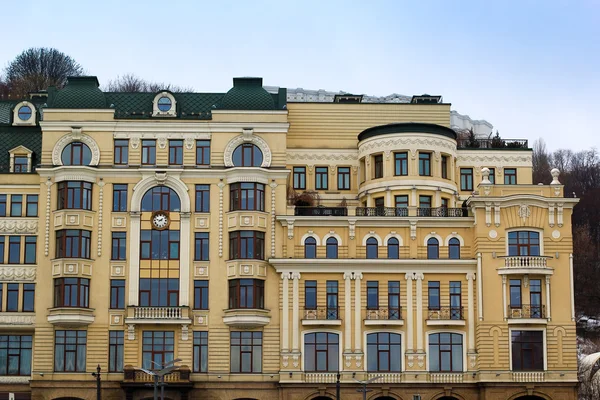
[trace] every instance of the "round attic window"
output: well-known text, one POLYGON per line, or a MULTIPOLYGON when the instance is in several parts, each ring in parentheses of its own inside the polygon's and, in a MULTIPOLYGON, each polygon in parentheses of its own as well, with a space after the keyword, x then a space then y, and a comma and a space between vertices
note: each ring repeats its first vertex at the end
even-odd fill
POLYGON ((166 112, 170 110, 172 106, 172 102, 170 98, 165 96, 162 96, 158 101, 157 106, 158 104, 158 109, 162 112, 166 112))
POLYGON ((26 106, 21 106, 18 111, 18 116, 20 120, 25 121, 29 120, 30 119, 32 115, 32 111, 31 107, 24 105, 26 106))

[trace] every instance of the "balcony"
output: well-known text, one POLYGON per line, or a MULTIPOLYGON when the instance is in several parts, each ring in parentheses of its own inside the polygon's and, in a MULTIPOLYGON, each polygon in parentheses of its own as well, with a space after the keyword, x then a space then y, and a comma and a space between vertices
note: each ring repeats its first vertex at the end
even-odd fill
POLYGON ((368 326, 377 325, 404 325, 404 321, 402 320, 401 309, 398 307, 393 308, 385 307, 375 309, 366 309, 366 317, 363 323, 368 326))
POLYGON ((505 139, 490 137, 492 138, 471 139, 469 138, 457 139, 457 149, 493 149, 500 150, 523 149, 528 149, 528 139, 505 139))
POLYGON ((464 326, 465 324, 463 307, 449 307, 441 307, 437 309, 429 309, 428 314, 427 325, 443 325, 464 326))
POLYGON ((512 372, 512 378, 513 382, 545 382, 545 373, 541 371, 527 371, 525 372, 512 372))
POLYGON ((408 212, 408 208, 404 207, 356 207, 356 216, 370 216, 393 217, 407 217, 409 213, 408 212))
POLYGON ((468 208, 456 208, 438 207, 434 208, 428 207, 356 207, 356 216, 383 217, 469 217, 468 208))
POLYGON ((464 373, 453 373, 449 372, 447 373, 441 372, 439 373, 430 373, 428 377, 430 382, 435 383, 462 383, 464 379, 464 373))
POLYGON ((182 307, 178 306, 174 307, 146 307, 130 306, 127 311, 127 316, 125 320, 125 324, 190 324, 191 320, 189 314, 189 307, 182 307))
POLYGON ((223 321, 226 325, 238 328, 249 329, 260 327, 267 325, 270 321, 269 310, 261 309, 229 309, 224 311, 223 321))
POLYGON ((508 306, 508 324, 547 324, 547 319, 545 313, 545 305, 535 305, 523 304, 520 307, 508 306))
POLYGON ((317 207, 300 207, 296 206, 294 212, 294 216, 347 216, 348 212, 346 207, 323 207, 319 206, 317 207))
POLYGON ((54 325, 69 327, 80 327, 89 325, 94 322, 94 309, 89 308, 69 307, 58 307, 49 309, 48 317, 47 318, 48 322, 54 325))
POLYGON ((553 269, 549 267, 547 262, 550 257, 544 256, 505 256, 504 259, 504 267, 497 270, 500 275, 521 274, 530 274, 553 275, 553 269))
POLYGON ((380 384, 384 383, 389 384, 397 384, 402 382, 402 378, 403 376, 401 372, 389 373, 372 372, 368 372, 366 377, 368 381, 368 379, 372 379, 376 377, 380 377, 376 382, 380 384))
POLYGON ((337 377, 337 372, 311 372, 309 373, 304 373, 304 383, 336 383, 337 377))
POLYGON ((341 325, 341 321, 339 311, 339 307, 319 307, 312 309, 304 309, 304 317, 302 321, 302 325, 341 325))

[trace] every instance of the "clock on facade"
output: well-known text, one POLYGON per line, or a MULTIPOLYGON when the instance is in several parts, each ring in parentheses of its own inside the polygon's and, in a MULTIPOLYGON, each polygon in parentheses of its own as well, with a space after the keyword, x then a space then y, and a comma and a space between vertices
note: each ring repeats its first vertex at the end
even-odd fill
POLYGON ((152 214, 152 219, 151 219, 153 227, 158 230, 162 230, 168 228, 170 221, 168 213, 163 211, 157 211, 152 214))

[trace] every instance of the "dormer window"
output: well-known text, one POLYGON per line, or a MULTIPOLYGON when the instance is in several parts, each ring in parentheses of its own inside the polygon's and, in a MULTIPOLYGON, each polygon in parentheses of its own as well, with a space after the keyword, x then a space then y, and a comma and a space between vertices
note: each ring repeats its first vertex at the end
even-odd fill
POLYGON ((36 110, 34 106, 30 103, 26 101, 23 101, 15 105, 13 109, 13 125, 35 125, 36 121, 36 110))
POLYGON ((32 151, 24 146, 19 146, 10 150, 9 149, 10 159, 10 172, 15 173, 28 173, 32 171, 32 151))
POLYGON ((24 173, 29 172, 28 169, 28 157, 26 156, 15 156, 14 161, 14 172, 17 173, 24 173))
POLYGON ((154 99, 153 104, 153 117, 176 117, 176 100, 174 96, 169 92, 165 91, 157 94, 154 99))

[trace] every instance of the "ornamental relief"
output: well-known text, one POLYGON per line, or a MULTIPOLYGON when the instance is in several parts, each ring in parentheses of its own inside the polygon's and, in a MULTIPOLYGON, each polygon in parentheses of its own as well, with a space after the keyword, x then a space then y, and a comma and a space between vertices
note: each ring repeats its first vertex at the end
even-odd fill
POLYGON ((309 164, 321 164, 325 163, 330 164, 358 165, 358 151, 338 152, 324 152, 319 149, 315 149, 307 151, 306 150, 298 151, 294 151, 288 150, 287 157, 287 164, 293 164, 299 162, 309 164))
POLYGON ((7 234, 36 234, 38 230, 38 220, 9 219, 2 218, 0 221, 0 233, 7 234))
POLYGON ((10 281, 35 281, 36 277, 36 267, 0 267, 0 282, 5 280, 10 281))
POLYGON ((99 147, 93 138, 86 134, 81 133, 81 129, 73 129, 72 133, 62 136, 56 143, 52 152, 52 159, 53 165, 62 166, 62 152, 67 145, 73 142, 81 142, 87 145, 91 151, 92 157, 90 164, 90 166, 95 166, 99 165, 100 153, 99 147))
POLYGON ((252 130, 244 130, 244 133, 231 139, 227 144, 224 151, 224 163, 226 167, 233 167, 233 152, 238 146, 244 143, 251 143, 257 146, 263 152, 263 161, 260 167, 266 168, 270 167, 272 156, 271 151, 266 141, 260 137, 253 134, 252 130))
POLYGON ((404 136, 386 139, 379 139, 373 140, 359 146, 359 152, 358 157, 361 158, 369 154, 380 152, 398 150, 410 150, 414 155, 419 150, 430 150, 447 153, 456 156, 456 143, 449 139, 447 140, 421 137, 417 136, 404 136))

